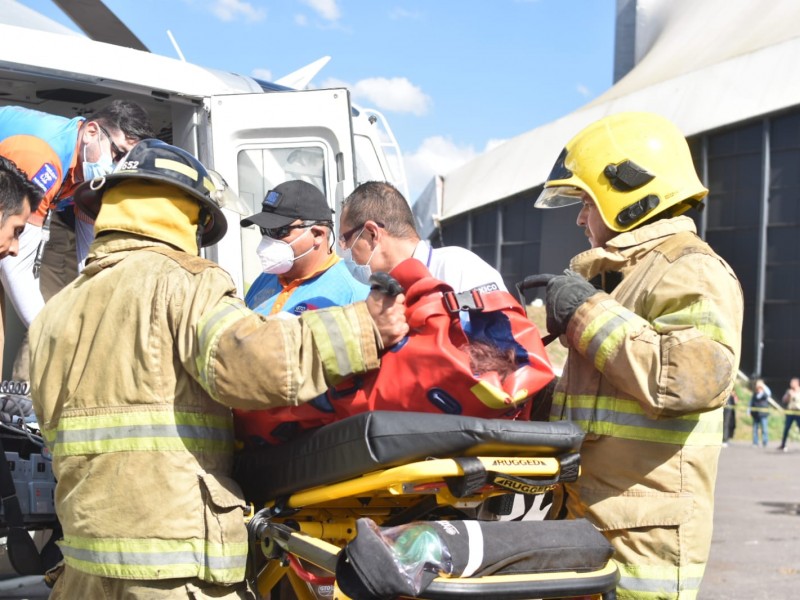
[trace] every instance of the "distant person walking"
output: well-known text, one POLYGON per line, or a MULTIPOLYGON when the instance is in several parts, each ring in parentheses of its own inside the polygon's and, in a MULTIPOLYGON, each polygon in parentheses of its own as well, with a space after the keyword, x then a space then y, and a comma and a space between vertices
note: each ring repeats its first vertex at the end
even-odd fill
POLYGON ((792 424, 795 422, 800 430, 800 378, 795 377, 791 379, 789 386, 782 398, 782 403, 786 411, 784 427, 781 443, 779 450, 787 452, 787 440, 792 424))
POLYGON ((736 406, 738 403, 738 397, 734 389, 732 390, 724 408, 723 419, 723 446, 727 446, 729 440, 733 438, 736 427, 736 406))
POLYGON ((769 402, 771 396, 771 392, 762 379, 756 379, 754 386, 754 391, 749 404, 748 415, 752 417, 753 425, 752 424, 753 445, 757 447, 759 444, 759 430, 761 433, 761 445, 766 448, 768 441, 768 420, 770 407, 769 402))

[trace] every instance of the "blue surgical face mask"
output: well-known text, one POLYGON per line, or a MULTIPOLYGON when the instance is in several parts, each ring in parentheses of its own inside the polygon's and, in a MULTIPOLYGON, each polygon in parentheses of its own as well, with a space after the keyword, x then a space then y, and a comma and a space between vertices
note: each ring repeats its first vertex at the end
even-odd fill
POLYGON ((365 265, 356 264, 352 256, 352 247, 363 233, 364 229, 362 229, 349 248, 342 250, 341 255, 347 267, 354 279, 366 285, 370 284, 369 280, 372 274, 370 263, 374 254, 378 247, 378 244, 373 249, 365 265))
POLYGON ((98 161, 94 162, 87 161, 86 156, 86 145, 84 145, 83 152, 83 161, 82 165, 83 171, 84 181, 89 181, 99 177, 103 177, 112 172, 114 165, 110 151, 104 150, 101 145, 101 155, 98 161))

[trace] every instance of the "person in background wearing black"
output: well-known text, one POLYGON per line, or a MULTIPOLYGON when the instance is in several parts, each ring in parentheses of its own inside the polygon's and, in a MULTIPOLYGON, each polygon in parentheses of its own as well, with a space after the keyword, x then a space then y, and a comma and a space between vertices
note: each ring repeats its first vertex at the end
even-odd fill
POLYGON ((797 423, 800 430, 800 378, 795 377, 790 380, 789 387, 784 394, 782 398, 782 404, 785 410, 785 421, 781 444, 778 451, 787 452, 787 442, 789 433, 793 423, 797 423))
POLYGON ((735 410, 739 400, 734 388, 728 398, 723 415, 723 446, 727 447, 729 440, 733 438, 736 427, 736 414, 735 410))

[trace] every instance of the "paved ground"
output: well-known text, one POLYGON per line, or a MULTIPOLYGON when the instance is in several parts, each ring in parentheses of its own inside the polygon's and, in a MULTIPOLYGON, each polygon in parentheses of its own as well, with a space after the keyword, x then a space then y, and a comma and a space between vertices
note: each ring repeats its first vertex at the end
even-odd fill
MULTIPOLYGON (((734 442, 722 451, 716 497, 715 527, 710 561, 702 589, 697 600, 793 600, 800 597, 800 474, 800 446, 791 447, 788 453, 776 452, 774 441, 768 449, 755 448, 744 442, 734 442)), ((11 600, 46 600, 47 589, 34 578, 17 580, 25 586, 20 588, 10 581, 0 581, 0 598, 11 600)))
POLYGON ((722 451, 716 494, 715 524, 710 561, 698 600, 795 600, 800 594, 800 494, 800 446, 790 444, 788 453, 777 452, 775 441, 766 449, 757 448, 746 442, 734 442, 722 451))

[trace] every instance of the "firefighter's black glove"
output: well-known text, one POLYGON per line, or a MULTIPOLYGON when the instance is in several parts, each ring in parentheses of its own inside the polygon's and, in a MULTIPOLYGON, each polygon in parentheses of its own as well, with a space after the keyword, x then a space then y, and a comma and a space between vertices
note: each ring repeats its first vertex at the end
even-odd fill
POLYGON ((599 291, 581 276, 570 270, 565 270, 564 274, 553 277, 548 283, 546 289, 546 324, 549 334, 560 335, 566 332, 567 326, 570 319, 579 306, 584 303, 587 299, 599 291))

